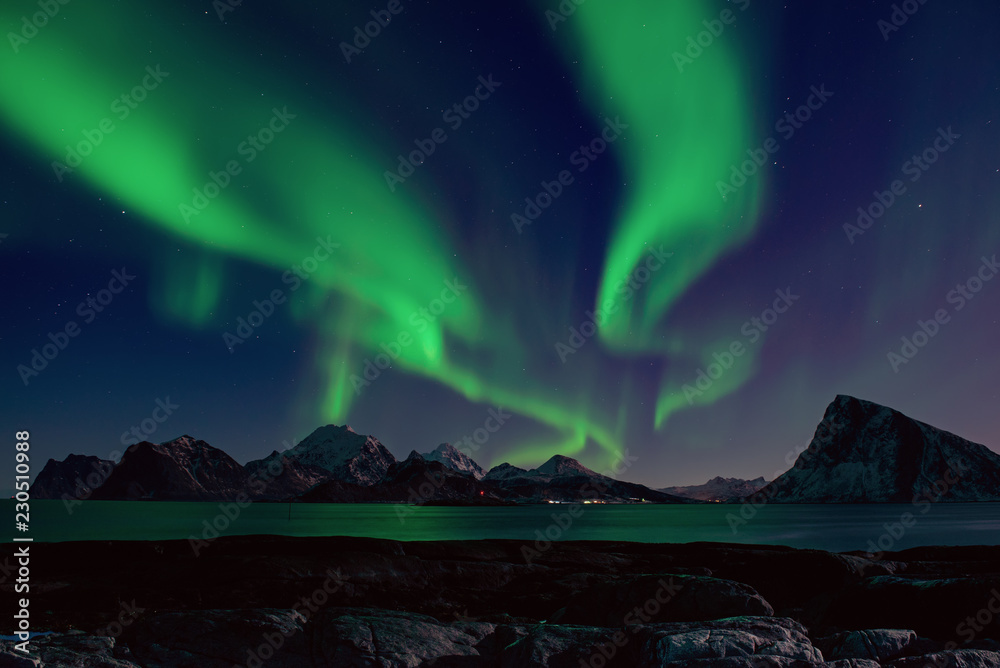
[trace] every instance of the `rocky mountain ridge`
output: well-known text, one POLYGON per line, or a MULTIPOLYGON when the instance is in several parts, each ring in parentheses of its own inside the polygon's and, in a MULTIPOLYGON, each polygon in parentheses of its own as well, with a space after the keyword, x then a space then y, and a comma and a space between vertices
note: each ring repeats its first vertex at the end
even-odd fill
POLYGON ((746 498, 763 498, 776 503, 915 503, 919 501, 1000 501, 1000 456, 989 449, 875 403, 839 394, 827 409, 808 448, 800 454, 792 468, 771 482, 716 477, 703 485, 655 490, 590 470, 575 459, 558 454, 532 470, 505 463, 486 471, 470 457, 447 443, 426 454, 413 453, 401 463, 375 436, 359 434, 347 426, 328 425, 317 429, 292 448, 241 465, 224 451, 186 435, 157 445, 146 441, 129 446, 118 464, 73 454, 61 463, 50 459, 31 487, 32 498, 131 500, 238 500, 423 503, 566 503, 577 502, 654 503, 730 502, 746 498))
POLYGON ((939 501, 957 502, 1000 501, 1000 456, 987 448, 909 417, 891 408, 845 395, 838 395, 828 407, 809 446, 802 452, 789 470, 761 489, 758 494, 776 503, 913 503, 939 501))

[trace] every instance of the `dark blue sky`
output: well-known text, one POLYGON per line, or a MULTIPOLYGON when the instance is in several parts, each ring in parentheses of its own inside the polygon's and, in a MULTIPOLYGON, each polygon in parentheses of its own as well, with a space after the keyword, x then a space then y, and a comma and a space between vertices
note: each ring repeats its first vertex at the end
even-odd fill
MULTIPOLYGON (((296 442, 322 423, 339 422, 377 436, 397 457, 476 434, 499 406, 512 416, 475 451, 480 464, 536 465, 559 451, 602 471, 623 447, 640 460, 622 477, 653 486, 699 483, 714 475, 769 478, 786 467, 786 454, 807 443, 827 404, 840 392, 876 401, 993 448, 1000 448, 996 349, 1000 288, 989 260, 1000 252, 999 8, 970 0, 924 4, 895 31, 883 31, 893 3, 804 4, 686 2, 674 15, 651 3, 646 25, 608 15, 591 0, 551 31, 543 2, 459 9, 412 1, 348 64, 339 45, 370 18, 367 6, 238 7, 221 22, 208 2, 131 8, 70 6, 23 45, 4 45, 0 143, 6 159, 0 169, 0 282, 4 289, 0 386, 3 433, 30 429, 36 473, 49 457, 120 452, 124 433, 144 423, 155 442, 190 433, 246 462, 296 442), (568 342, 597 302, 644 197, 667 208, 645 228, 663 231, 641 241, 670 253, 663 270, 637 276, 630 315, 560 360, 557 343, 568 342), (171 72, 78 170, 58 181, 50 163, 65 158, 60 147, 101 118, 78 110, 143 81, 144 66, 160 63, 171 72), (781 146, 712 217, 684 220, 686 202, 711 191, 771 136, 781 146), (242 169, 205 214, 179 223, 177 201, 159 197, 177 182, 187 194, 233 157, 242 169), (449 135, 395 192, 384 186, 383 174, 440 125, 449 135), (239 140, 286 106, 298 115, 253 162, 236 151, 239 140), (38 80, 62 58, 114 65, 81 82, 52 69, 52 82, 11 97, 16 75, 38 80), (277 288, 288 299, 231 353, 222 338, 277 288), (675 68, 686 41, 727 9, 737 17, 683 73, 675 68), (510 219, 565 169, 574 180, 520 235, 510 219), (282 278, 328 235, 342 246, 300 290, 282 278), (455 277, 472 286, 425 332, 406 315, 434 302, 455 277), (441 115, 491 74, 502 84, 453 131, 441 115), (72 320, 81 331, 26 384, 19 369, 72 320), (415 337, 402 358, 356 393, 366 365, 401 333, 415 337), (617 116, 633 125, 578 173, 572 158, 617 116), (807 102, 814 86, 832 92, 788 138, 775 125, 807 102), (616 69, 616 38, 625 51, 650 30, 662 38, 631 69, 616 69), (123 268, 135 277, 90 321, 84 309, 123 268), (861 235, 843 228, 893 190, 893 203, 861 235), (903 336, 913 339, 921 323, 933 333, 906 363, 903 336), (781 314, 767 312, 786 289, 798 298, 781 314), (735 346, 746 351, 728 369, 712 368, 735 346), (641 119, 666 98, 661 127, 641 119), (375 181, 365 211, 350 198, 375 181), (670 161, 685 168, 655 172, 655 165, 670 161), (113 39, 124 24, 131 25, 127 41, 113 39)), ((4 29, 16 31, 33 4, 3 10, 4 29)))

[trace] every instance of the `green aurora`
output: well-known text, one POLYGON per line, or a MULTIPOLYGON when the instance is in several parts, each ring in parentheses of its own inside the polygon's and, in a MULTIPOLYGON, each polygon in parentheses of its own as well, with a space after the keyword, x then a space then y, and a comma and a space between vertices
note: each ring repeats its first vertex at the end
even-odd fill
MULTIPOLYGON (((623 382, 612 410, 593 396, 609 357, 706 360, 716 342, 696 331, 670 326, 671 305, 718 260, 753 236, 763 187, 761 178, 723 202, 714 184, 753 142, 744 83, 747 60, 733 40, 720 38, 681 74, 671 57, 715 10, 708 1, 636 2, 627 8, 594 2, 574 14, 552 35, 567 60, 579 60, 579 82, 596 124, 605 116, 619 117, 630 127, 611 148, 625 178, 594 305, 618 300, 620 309, 600 326, 599 337, 562 366, 552 364, 554 352, 520 321, 501 322, 483 297, 484 275, 464 261, 452 241, 457 215, 411 182, 389 194, 383 177, 387 157, 400 151, 352 114, 287 84, 287 72, 263 68, 248 78, 236 53, 251 53, 252 38, 191 23, 171 7, 69 3, 37 35, 0 56, 0 118, 33 151, 70 166, 66 150, 88 136, 101 138, 91 153, 59 177, 67 184, 109 196, 165 235, 201 249, 184 261, 156 252, 149 298, 152 310, 171 323, 206 331, 226 326, 219 313, 236 265, 249 262, 282 273, 301 263, 324 238, 339 245, 303 282, 295 318, 316 333, 316 347, 304 372, 320 374, 324 389, 311 397, 313 421, 344 423, 364 393, 358 379, 366 364, 405 332, 414 343, 399 346, 395 365, 409 374, 442 384, 472 402, 499 406, 547 426, 550 435, 501 455, 512 463, 536 463, 552 454, 585 454, 593 444, 604 457, 588 454, 590 463, 611 465, 621 452, 625 424, 639 419, 661 427, 673 412, 687 408, 679 387, 691 379, 664 371, 655 411, 626 405, 634 396, 633 383, 623 382), (614 289, 652 247, 678 250, 631 300, 620 300, 614 289), (548 392, 546 378, 526 385, 509 360, 527 361, 560 381, 561 393, 548 392), (449 281, 467 287, 432 319, 415 315, 432 305, 449 281), (140 103, 114 103, 145 80, 150 82, 140 103), (111 119, 113 131, 100 133, 102 119, 111 119), (251 135, 259 136, 256 149, 244 144, 251 135), (221 176, 234 163, 240 171, 221 176), (161 70, 155 82, 146 75, 161 70)), ((549 314, 546 330, 561 332, 584 316, 561 310, 569 295, 534 294, 536 312, 549 314)), ((699 400, 703 405, 736 390, 752 373, 751 362, 699 400)), ((20 25, 19 12, 7 4, 0 12, 2 25, 20 25)))

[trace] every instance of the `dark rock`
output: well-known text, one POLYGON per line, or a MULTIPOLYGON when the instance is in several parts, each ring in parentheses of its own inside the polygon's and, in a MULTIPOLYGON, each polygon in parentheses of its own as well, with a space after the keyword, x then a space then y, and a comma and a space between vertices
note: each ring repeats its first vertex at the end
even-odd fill
MULTIPOLYGON (((848 586, 831 603, 823 619, 826 624, 848 628, 893 628, 914 629, 919 636, 950 639, 956 637, 956 625, 985 607, 992 598, 1000 603, 1000 577, 938 577, 931 579, 913 574, 908 577, 898 576, 880 576, 868 578, 848 586)), ((1000 616, 990 614, 991 621, 979 637, 1000 637, 1000 616)))
POLYGON ((251 665, 256 657, 270 668, 294 668, 312 665, 309 648, 304 630, 306 619, 294 610, 248 609, 244 610, 205 610, 154 614, 127 628, 123 637, 139 665, 184 668, 231 668, 235 665, 251 665))
POLYGON ((489 470, 483 479, 497 481, 521 476, 529 472, 525 469, 520 468, 507 463, 502 463, 489 470))
POLYGON ((70 454, 61 462, 50 458, 30 487, 29 494, 32 499, 58 499, 66 497, 73 499, 88 499, 95 489, 101 486, 111 473, 115 465, 114 461, 101 459, 97 457, 70 454))
POLYGON ((481 466, 465 453, 448 443, 442 443, 434 450, 429 453, 426 453, 422 456, 429 461, 438 461, 459 472, 472 474, 476 478, 481 480, 487 473, 481 466))
POLYGON ((565 608, 554 615, 551 621, 563 624, 586 624, 598 626, 618 627, 653 622, 676 622, 699 621, 741 616, 769 616, 773 614, 772 606, 749 586, 741 583, 709 577, 663 574, 634 577, 614 577, 598 579, 569 599, 565 608))
MULTIPOLYGON (((32 626, 64 633, 73 628, 104 636, 126 603, 142 611, 114 641, 94 640, 93 655, 143 666, 212 665, 208 659, 243 663, 255 637, 291 629, 281 648, 293 665, 335 665, 322 656, 349 656, 359 667, 381 655, 384 665, 410 665, 425 668, 498 668, 505 655, 510 662, 548 656, 549 665, 578 666, 602 647, 615 654, 606 667, 647 665, 790 666, 822 665, 818 653, 843 667, 873 665, 851 655, 877 656, 890 662, 938 652, 964 636, 955 626, 989 608, 993 581, 1000 581, 1000 547, 920 548, 886 556, 896 575, 867 576, 864 557, 778 547, 711 544, 664 545, 598 541, 556 542, 527 564, 518 540, 411 542, 341 537, 234 536, 218 538, 196 556, 187 540, 32 544, 32 626), (627 613, 653 599, 661 586, 673 603, 627 622, 627 613), (315 614, 298 619, 291 610, 322 589, 328 591, 315 614), (666 622, 668 614, 702 618, 698 621, 666 622), (203 649, 217 644, 221 654, 203 649)), ((996 655, 1000 630, 995 623, 983 627, 958 658, 986 662, 996 655)), ((72 652, 80 634, 37 641, 52 651, 72 652)), ((0 544, 0 564, 13 559, 14 544, 0 544)), ((9 616, 0 631, 11 632, 9 616)), ((12 581, 0 586, 12 594, 12 581)))
POLYGON ((327 472, 329 479, 368 487, 379 482, 390 466, 396 462, 395 458, 375 436, 359 434, 348 426, 326 425, 315 430, 295 446, 281 453, 275 452, 260 460, 253 460, 247 464, 247 471, 255 472, 263 468, 275 469, 274 461, 279 460, 286 466, 300 469, 298 476, 308 478, 303 472, 319 470, 327 472))
POLYGON ((334 610, 322 612, 317 618, 312 631, 314 656, 322 657, 327 666, 419 666, 430 660, 440 657, 476 657, 480 655, 476 646, 494 632, 495 625, 486 623, 442 624, 433 618, 417 614, 379 610, 334 610))
POLYGON ((870 659, 884 662, 921 652, 912 651, 917 644, 917 635, 914 631, 891 629, 869 629, 843 633, 817 640, 815 644, 819 647, 827 659, 870 659))
POLYGON ((731 657, 776 657, 812 662, 823 662, 823 656, 811 643, 803 627, 793 620, 778 618, 745 617, 682 625, 655 625, 644 629, 642 661, 641 665, 650 668, 668 665, 690 665, 684 662, 731 657))
MULTIPOLYGON (((332 474, 321 467, 299 462, 286 454, 273 451, 267 458, 248 462, 245 467, 249 481, 249 495, 256 500, 284 500, 298 496, 320 484, 331 480, 332 474)), ((345 502, 360 502, 369 500, 373 495, 360 493, 355 500, 349 493, 344 493, 345 502)), ((345 490, 365 488, 363 486, 350 483, 342 483, 345 490)))
POLYGON ((33 638, 30 642, 31 655, 26 658, 24 653, 13 649, 13 643, 6 641, 0 641, 0 668, 144 668, 132 659, 127 647, 122 646, 115 638, 109 637, 85 635, 79 632, 62 633, 33 638))
POLYGON ((926 503, 936 501, 964 502, 1000 500, 1000 456, 987 448, 908 417, 897 411, 871 402, 840 395, 829 405, 809 447, 800 454, 792 468, 754 495, 777 503, 926 503))
POLYGON ((130 446, 105 482, 91 495, 94 500, 166 500, 209 501, 234 499, 247 491, 247 476, 242 466, 223 451, 188 436, 183 436, 172 441, 156 444, 144 441, 130 446))
POLYGON ((997 668, 1000 664, 1000 653, 980 650, 953 650, 900 659, 886 665, 895 668, 936 668, 940 667, 955 668, 997 668))
MULTIPOLYGON (((456 471, 437 461, 428 461, 417 453, 412 453, 416 455, 391 465, 377 484, 364 488, 335 480, 319 484, 296 499, 307 502, 355 502, 374 501, 418 505, 432 501, 454 501, 472 503, 487 501, 500 501, 512 498, 512 494, 490 482, 477 480, 473 475, 456 471)), ((401 508, 398 514, 404 519, 413 509, 401 508)))
POLYGON ((769 482, 762 477, 751 480, 747 480, 736 478, 725 478, 716 476, 702 485, 677 486, 658 489, 658 491, 678 496, 706 501, 727 502, 748 497, 755 494, 769 482))

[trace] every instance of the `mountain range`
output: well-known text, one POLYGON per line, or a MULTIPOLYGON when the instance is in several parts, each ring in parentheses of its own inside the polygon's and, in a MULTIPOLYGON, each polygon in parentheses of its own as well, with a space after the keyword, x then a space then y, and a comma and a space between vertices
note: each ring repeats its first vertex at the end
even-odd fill
POLYGON ((557 454, 533 470, 504 463, 486 471, 467 455, 446 442, 426 454, 414 451, 401 462, 374 436, 359 434, 347 426, 321 426, 292 448, 242 465, 222 450, 187 435, 159 444, 144 441, 130 446, 117 463, 74 454, 61 461, 49 460, 29 490, 36 499, 155 500, 224 501, 246 500, 321 502, 384 502, 418 504, 611 503, 666 503, 733 502, 748 498, 765 498, 774 503, 860 503, 936 501, 1000 501, 1000 456, 983 446, 910 418, 888 407, 839 394, 827 409, 808 448, 801 452, 792 468, 771 482, 717 477, 702 485, 656 490, 596 473, 572 458, 557 454))
POLYGON ((730 502, 753 495, 766 485, 768 481, 761 477, 751 480, 732 478, 715 477, 700 485, 667 487, 659 490, 666 493, 683 497, 714 502, 730 502))
POLYGON ((224 451, 186 435, 161 444, 141 442, 128 447, 118 464, 72 454, 61 462, 50 459, 31 487, 32 498, 49 499, 234 501, 247 498, 260 501, 428 503, 453 503, 483 505, 559 502, 654 503, 688 503, 692 501, 596 473, 572 458, 556 455, 536 469, 527 470, 503 464, 488 472, 450 444, 442 444, 428 454, 413 452, 401 462, 374 436, 359 434, 347 426, 326 425, 315 430, 294 447, 241 465, 224 451), (105 476, 88 478, 93 490, 81 479, 99 466, 105 476), (86 489, 86 496, 80 497, 80 489, 86 489))

